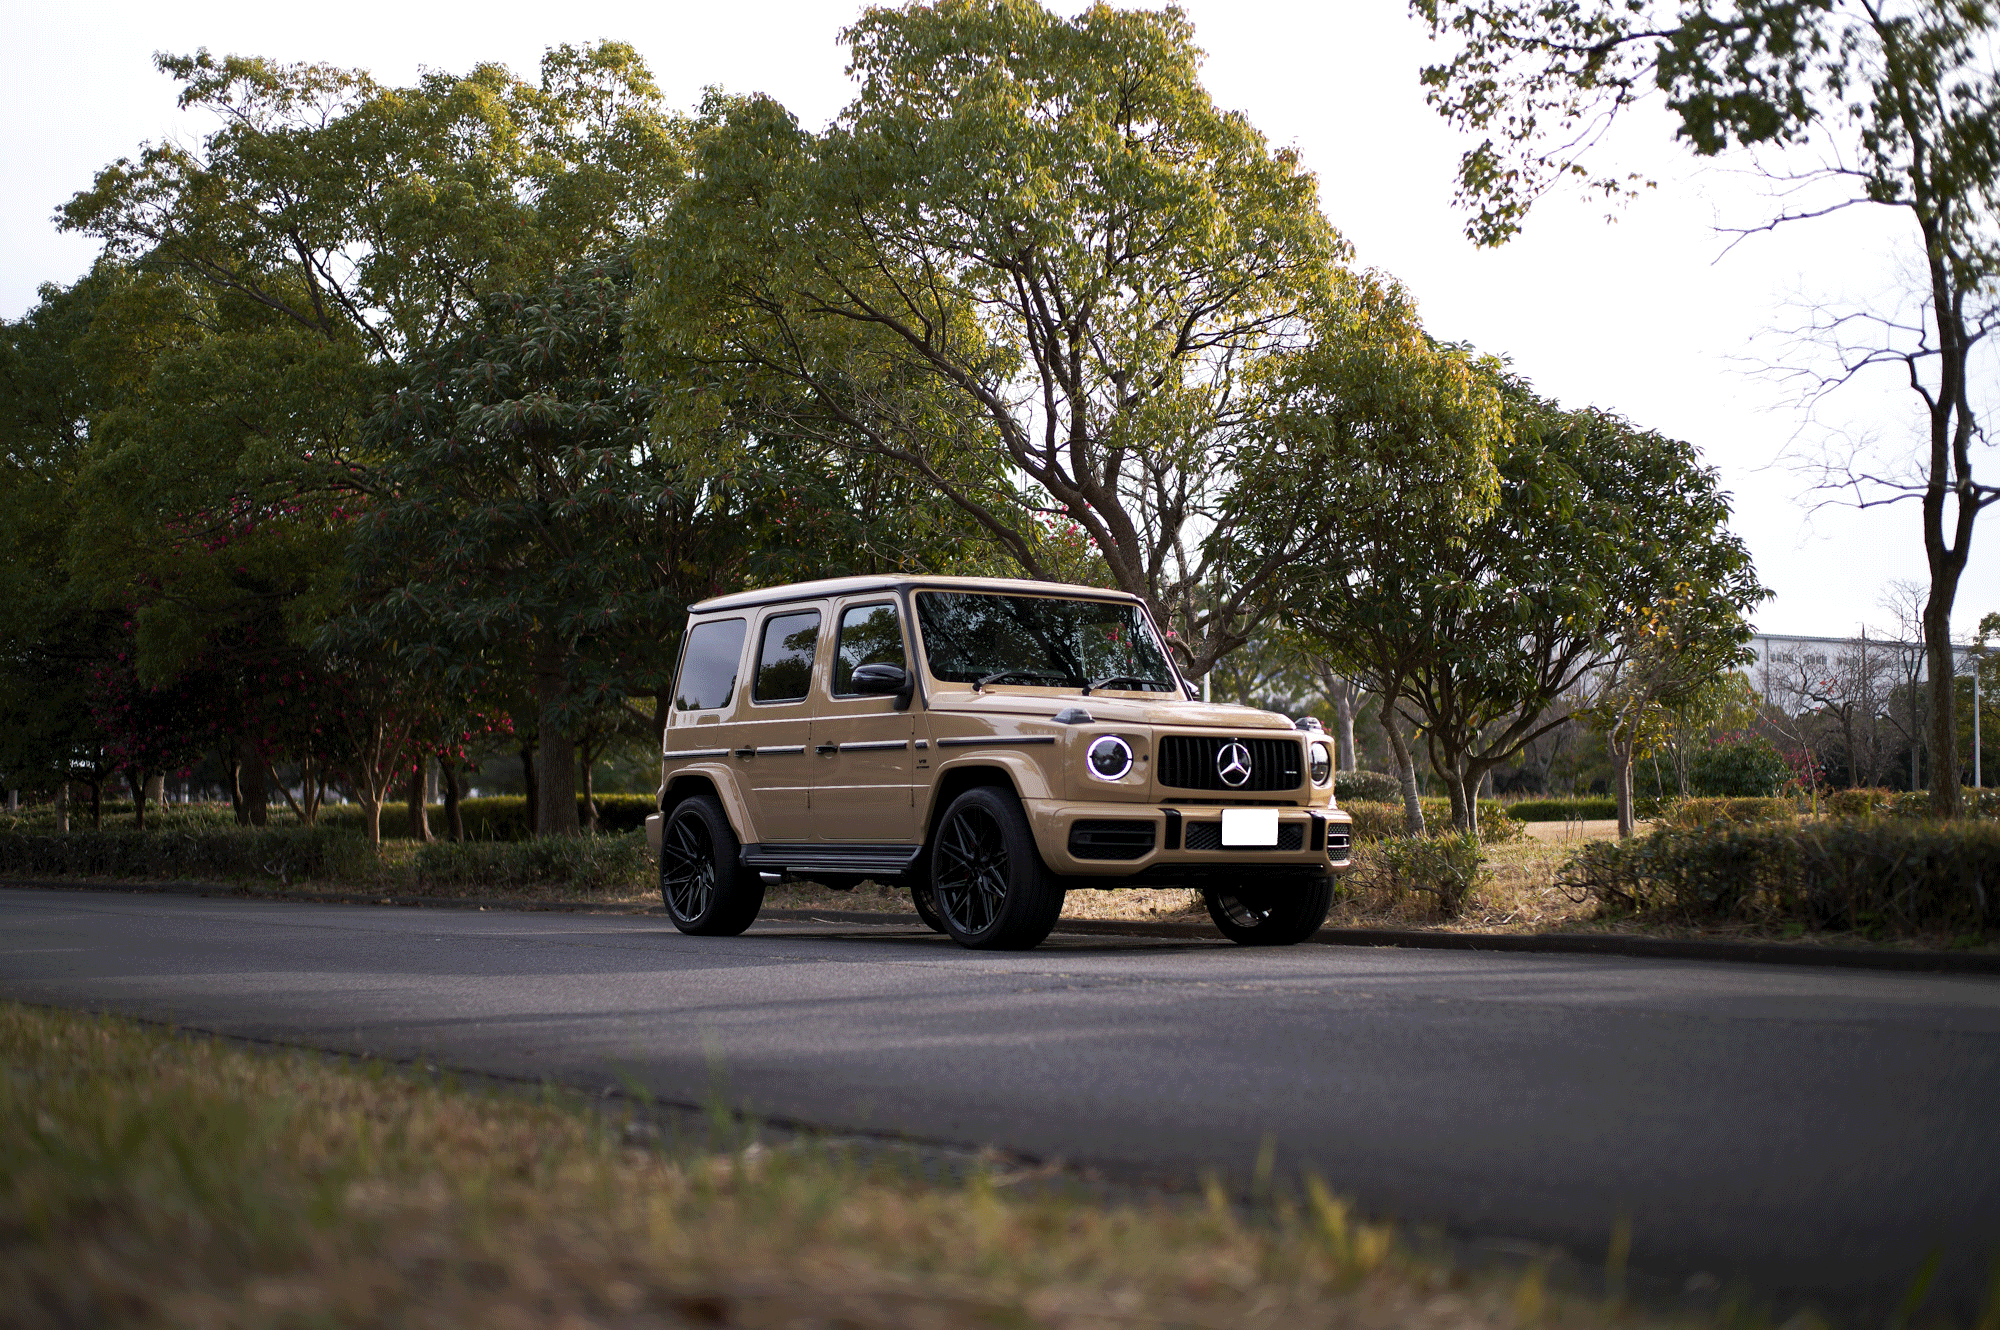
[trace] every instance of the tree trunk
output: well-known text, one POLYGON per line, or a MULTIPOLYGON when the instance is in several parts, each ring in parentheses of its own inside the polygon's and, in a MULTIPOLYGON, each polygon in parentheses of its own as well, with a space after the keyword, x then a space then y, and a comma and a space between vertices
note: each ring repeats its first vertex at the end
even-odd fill
POLYGON ((164 774, 156 773, 148 777, 146 783, 146 791, 148 803, 163 811, 166 800, 165 781, 164 774))
POLYGON ((253 740, 246 735, 239 738, 237 750, 236 770, 241 796, 238 813, 239 823, 261 827, 267 824, 268 789, 265 778, 265 763, 253 740))
POLYGON ((91 818, 91 824, 93 832, 101 830, 102 792, 101 782, 91 781, 88 786, 90 796, 91 818))
POLYGON ((1925 643, 1929 670, 1928 689, 1930 696, 1929 732, 1931 761, 1929 774, 1932 812, 1939 817, 1956 817, 1960 811, 1957 735, 1955 720, 1955 665, 1949 635, 1949 613, 1951 598, 1948 591, 1941 601, 1936 582, 1924 613, 1925 643))
POLYGON ((56 830, 61 834, 69 831, 69 819, 71 796, 70 782, 66 780, 58 784, 56 796, 56 830))
POLYGON ((381 792, 372 790, 357 790, 356 793, 363 805, 366 829, 370 845, 376 847, 381 846, 381 815, 383 804, 381 792))
POLYGON ((552 726, 545 725, 542 730, 538 768, 540 779, 539 803, 540 821, 537 834, 545 836, 573 836, 579 833, 578 811, 575 784, 577 768, 574 742, 552 726))
POLYGON ((1612 740, 1608 743, 1614 766, 1614 781, 1618 828, 1620 839, 1631 838, 1635 832, 1634 804, 1632 782, 1633 760, 1633 744, 1612 740))
POLYGON ((599 830, 598 811, 594 801, 594 767, 595 755, 588 743, 579 744, 579 771, 582 793, 581 808, 583 828, 593 835, 599 830))
POLYGON ((433 841, 428 822, 426 796, 427 757, 420 755, 412 766, 406 789, 406 799, 408 811, 408 837, 421 843, 429 843, 433 841))
POLYGON ((1394 707, 1385 693, 1380 712, 1380 721, 1387 737, 1404 799, 1407 835, 1424 835, 1427 830, 1415 773, 1414 760, 1394 718, 1394 707))
POLYGON ((536 650, 536 683, 538 707, 539 773, 541 780, 537 834, 547 836, 569 836, 578 834, 576 790, 577 747, 562 723, 562 707, 567 698, 563 645, 553 633, 545 633, 536 650))
POLYGON ((1355 725, 1356 691, 1349 680, 1341 679, 1334 695, 1337 722, 1336 729, 1336 759, 1339 771, 1356 771, 1355 725))
POLYGON ((526 823, 527 833, 531 837, 537 834, 540 826, 539 811, 540 800, 535 746, 527 743, 518 751, 523 771, 526 806, 526 823))
POLYGON ((449 760, 440 760, 440 775, 443 788, 443 800, 447 823, 447 833, 453 843, 462 843, 465 839, 463 816, 461 804, 461 787, 457 770, 454 763, 449 760))
POLYGON ((133 795, 135 806, 135 829, 145 830, 145 795, 146 783, 143 776, 135 771, 127 771, 127 783, 133 795))
POLYGON ((1439 773, 1446 787, 1451 803, 1453 829, 1462 834, 1476 835, 1478 831, 1477 810, 1477 789, 1479 778, 1472 763, 1462 756, 1447 764, 1439 773))

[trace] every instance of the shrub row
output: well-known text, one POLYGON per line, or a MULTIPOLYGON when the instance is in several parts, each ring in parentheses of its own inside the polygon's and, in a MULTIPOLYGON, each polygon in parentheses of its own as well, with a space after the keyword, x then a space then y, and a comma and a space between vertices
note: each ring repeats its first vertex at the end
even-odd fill
POLYGON ((1362 770, 1337 772, 1335 779, 1335 795, 1340 801, 1379 802, 1396 802, 1402 798, 1400 782, 1393 774, 1362 770))
POLYGON ((1569 796, 1562 797, 1522 800, 1505 805, 1507 813, 1516 820, 1526 822, 1611 819, 1617 816, 1616 798, 1601 796, 1569 796))
MULTIPOLYGON (((489 796, 463 800, 460 806, 467 838, 479 841, 509 841, 530 839, 525 796, 489 796)), ((655 796, 648 794, 612 794, 596 796, 600 833, 615 834, 642 829, 647 816, 656 810, 655 796)), ((408 839, 410 827, 407 803, 398 802, 385 805, 381 815, 381 833, 384 838, 408 839)), ((366 825, 364 810, 350 803, 323 809, 318 820, 323 825, 364 830, 366 825)), ((427 805, 429 826, 435 837, 449 830, 442 804, 427 805)), ((584 800, 578 796, 579 824, 584 820, 584 800)))
MULTIPOLYGON (((1393 802, 1339 800, 1339 808, 1353 816, 1353 835, 1356 840, 1378 840, 1405 835, 1404 809, 1400 796, 1393 802)), ((1510 841, 1525 833, 1521 824, 1509 816, 1508 810, 1496 800, 1480 800, 1481 841, 1489 844, 1510 841)), ((1449 801, 1441 797, 1426 797, 1420 800, 1428 829, 1433 832, 1450 830, 1451 817, 1449 801)))
POLYGON ((1798 808, 1794 800, 1772 797, 1746 797, 1742 798, 1694 798, 1674 799, 1662 802, 1644 801, 1639 810, 1642 816, 1656 821, 1663 826, 1686 829, 1721 824, 1743 824, 1797 820, 1798 808))
MULTIPOLYGON (((1822 797, 1821 806, 1829 815, 1843 817, 1884 816, 1898 818, 1924 818, 1931 815, 1929 791, 1899 791, 1882 788, 1862 788, 1832 791, 1822 797)), ((2000 818, 2000 788, 1960 788, 1961 807, 1974 816, 2000 818)))
POLYGON ((208 878, 250 878, 289 882, 301 879, 363 880, 375 873, 378 861, 370 845, 350 832, 323 827, 134 830, 128 829, 67 833, 0 832, 0 873, 22 877, 76 876, 139 879, 208 878))
POLYGON ((441 842, 420 847, 414 860, 418 883, 424 887, 503 889, 535 885, 561 885, 583 892, 619 891, 650 888, 655 879, 652 859, 642 831, 611 835, 542 838, 516 841, 441 842))
POLYGON ((1985 821, 1927 822, 1874 819, 1835 819, 1794 825, 1766 823, 1659 830, 1644 838, 1586 844, 1561 870, 1559 881, 1575 893, 1586 893, 1611 910, 1688 923, 1731 922, 1801 925, 1809 929, 1850 930, 1878 935, 1981 934, 2000 924, 2000 825, 1985 821))

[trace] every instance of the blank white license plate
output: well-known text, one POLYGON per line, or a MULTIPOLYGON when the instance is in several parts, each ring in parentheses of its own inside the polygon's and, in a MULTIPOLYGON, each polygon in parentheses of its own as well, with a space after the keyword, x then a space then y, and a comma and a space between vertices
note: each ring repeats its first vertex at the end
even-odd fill
POLYGON ((1221 843, 1224 847, 1275 847, 1278 840, 1278 809, 1240 808, 1222 810, 1221 843))

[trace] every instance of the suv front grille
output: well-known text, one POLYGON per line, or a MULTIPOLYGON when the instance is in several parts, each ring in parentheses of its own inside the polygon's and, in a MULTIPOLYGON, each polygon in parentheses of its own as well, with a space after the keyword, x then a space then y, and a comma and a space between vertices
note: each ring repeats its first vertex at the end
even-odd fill
POLYGON ((1160 739, 1156 778, 1162 786, 1187 789, 1257 791, 1291 790, 1299 787, 1303 780, 1301 744, 1297 741, 1260 738, 1232 739, 1219 737, 1172 735, 1160 739), (1251 755, 1251 773, 1242 785, 1231 785, 1223 780, 1217 766, 1218 755, 1226 744, 1240 741, 1251 755))
POLYGON ((1100 860, 1131 860, 1143 857, 1153 849, 1155 842, 1155 824, 1150 821, 1112 820, 1081 820, 1072 824, 1069 839, 1069 851, 1074 858, 1100 860))
MULTIPOLYGON (((1185 832, 1185 848, 1191 851, 1213 851, 1222 849, 1220 822, 1189 822, 1185 832)), ((1304 847, 1304 825, 1296 821, 1280 822, 1278 833, 1278 844, 1268 847, 1229 847, 1232 851, 1241 850, 1276 849, 1282 851, 1296 851, 1304 847)))

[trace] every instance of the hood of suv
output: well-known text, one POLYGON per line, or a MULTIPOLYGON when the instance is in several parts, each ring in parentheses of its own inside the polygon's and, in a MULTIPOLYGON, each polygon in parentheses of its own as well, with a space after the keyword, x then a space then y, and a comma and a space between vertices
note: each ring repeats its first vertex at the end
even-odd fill
POLYGON ((1061 711, 1080 707, 1097 723, 1249 730, 1294 730, 1293 720, 1281 714, 1240 705, 1207 703, 1166 698, 1146 699, 1102 694, 1084 697, 1072 692, 1063 695, 985 691, 974 693, 953 690, 931 696, 928 710, 938 712, 1051 719, 1061 711))

